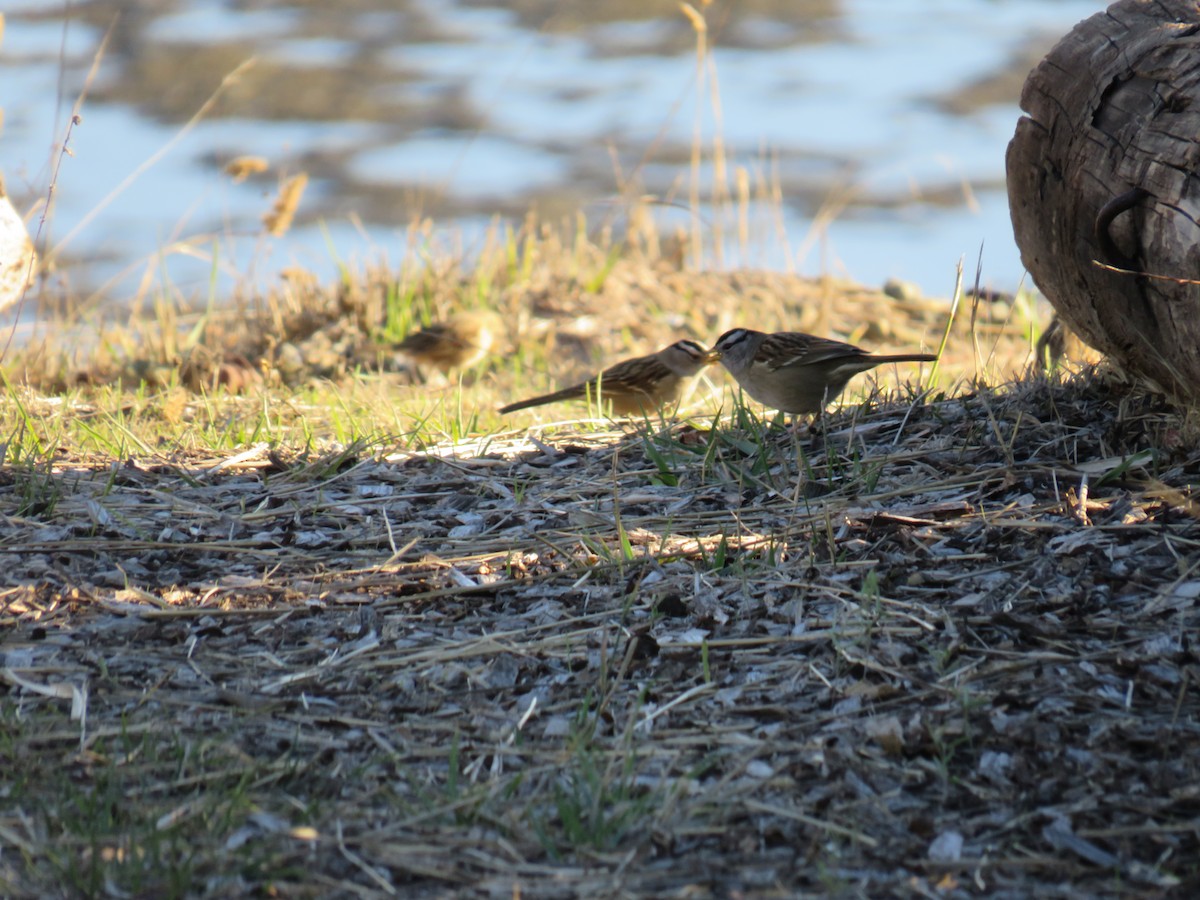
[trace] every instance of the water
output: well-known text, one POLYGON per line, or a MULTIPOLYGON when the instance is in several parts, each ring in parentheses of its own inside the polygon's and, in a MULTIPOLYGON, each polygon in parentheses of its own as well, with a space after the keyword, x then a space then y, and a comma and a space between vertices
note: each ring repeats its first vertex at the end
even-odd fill
MULTIPOLYGON (((692 32, 674 2, 645 1, 623 19, 612 16, 626 4, 559 3, 549 20, 524 11, 538 5, 362 0, 324 7, 280 1, 93 2, 86 18, 44 0, 8 3, 0 88, 4 116, 0 160, 11 193, 27 205, 47 192, 69 116, 107 26, 122 9, 59 170, 54 207, 42 235, 71 285, 104 286, 105 295, 124 303, 137 293, 144 275, 191 298, 238 283, 270 281, 285 266, 300 265, 332 278, 338 263, 402 257, 407 226, 418 214, 429 214, 454 245, 473 246, 496 215, 518 220, 532 202, 552 221, 582 206, 594 220, 614 213, 618 177, 640 179, 640 190, 687 200, 689 149, 698 123, 707 142, 715 131, 711 92, 697 93, 692 32), (298 226, 279 240, 259 235, 280 175, 303 170, 311 175, 298 226), (265 155, 275 167, 267 176, 236 185, 220 172, 224 161, 241 154, 265 155), (183 127, 228 71, 252 54, 258 61, 194 128, 183 127)), ((1024 276, 1011 234, 1004 183, 1004 151, 1018 117, 1017 94, 1029 66, 1075 23, 1104 7, 1084 0, 748 0, 709 6, 725 141, 733 164, 780 174, 784 242, 771 209, 757 204, 750 246, 729 245, 721 264, 840 274, 871 285, 902 277, 937 295, 949 293, 960 257, 972 273, 981 250, 984 282, 1011 291, 1024 276), (815 236, 813 222, 823 204, 849 196, 851 202, 815 236)), ((664 207, 657 214, 665 228, 688 223, 688 213, 664 207)))

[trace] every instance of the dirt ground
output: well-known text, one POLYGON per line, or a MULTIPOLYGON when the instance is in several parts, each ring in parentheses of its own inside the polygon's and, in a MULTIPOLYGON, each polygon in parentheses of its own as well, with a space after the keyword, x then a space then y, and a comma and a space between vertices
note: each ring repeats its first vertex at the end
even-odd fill
POLYGON ((42 470, 0 470, 2 597, 0 604, 0 892, 7 896, 536 897, 1187 897, 1200 893, 1200 670, 1193 645, 1200 620, 1200 461, 1193 420, 1154 396, 1093 374, 848 408, 798 436, 739 417, 715 429, 701 422, 600 433, 520 433, 420 452, 379 445, 302 457, 254 445, 238 456, 166 455, 121 460, 64 457, 42 470))

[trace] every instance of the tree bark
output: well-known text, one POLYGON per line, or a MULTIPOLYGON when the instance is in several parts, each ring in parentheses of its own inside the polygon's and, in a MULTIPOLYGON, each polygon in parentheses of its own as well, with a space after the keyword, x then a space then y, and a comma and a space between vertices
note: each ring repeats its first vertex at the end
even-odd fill
POLYGON ((1085 340, 1131 370, 1192 401, 1200 400, 1200 285, 1200 213, 1200 2, 1196 0, 1122 0, 1083 22, 1058 43, 1026 80, 1020 104, 1028 114, 1019 121, 1006 155, 1012 225, 1025 267, 1061 317, 1085 340))

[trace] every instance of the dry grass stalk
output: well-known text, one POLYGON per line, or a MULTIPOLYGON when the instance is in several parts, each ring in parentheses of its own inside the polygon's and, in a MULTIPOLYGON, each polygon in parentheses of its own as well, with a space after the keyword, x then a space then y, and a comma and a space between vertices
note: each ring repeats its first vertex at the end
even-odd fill
POLYGON ((263 221, 266 232, 276 237, 282 237, 290 228, 295 214, 308 181, 307 173, 298 173, 285 181, 282 185, 271 211, 263 216, 263 221))
POLYGON ((270 166, 266 157, 242 155, 231 160, 223 167, 223 172, 231 178, 234 183, 241 183, 251 176, 266 172, 270 166))

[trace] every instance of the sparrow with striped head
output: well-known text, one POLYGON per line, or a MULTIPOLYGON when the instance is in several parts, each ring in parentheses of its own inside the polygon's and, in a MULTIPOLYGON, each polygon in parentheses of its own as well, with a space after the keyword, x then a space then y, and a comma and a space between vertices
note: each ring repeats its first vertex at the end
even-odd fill
POLYGON ((797 332, 764 333, 743 328, 735 328, 722 335, 711 351, 750 397, 766 406, 796 415, 820 413, 826 405, 839 395, 853 376, 882 364, 902 362, 933 362, 937 355, 923 353, 875 355, 851 344, 797 332))
POLYGON ((713 354, 695 341, 684 339, 651 354, 622 361, 606 369, 595 377, 555 392, 510 404, 499 410, 501 414, 560 401, 592 398, 603 404, 611 404, 613 415, 622 416, 646 414, 677 401, 684 382, 716 360, 713 354))

